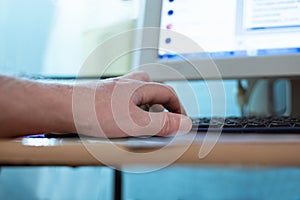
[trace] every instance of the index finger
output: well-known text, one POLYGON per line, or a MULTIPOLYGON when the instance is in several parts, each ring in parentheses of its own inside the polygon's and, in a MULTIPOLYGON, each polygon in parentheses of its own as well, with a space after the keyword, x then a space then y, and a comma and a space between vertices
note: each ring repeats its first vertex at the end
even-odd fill
POLYGON ((145 84, 141 87, 136 90, 134 94, 132 99, 135 104, 139 106, 141 105, 150 104, 148 105, 160 104, 162 105, 171 112, 176 113, 182 114, 186 115, 186 112, 174 90, 169 86, 158 83, 156 83, 150 82, 152 83, 147 83, 145 84))

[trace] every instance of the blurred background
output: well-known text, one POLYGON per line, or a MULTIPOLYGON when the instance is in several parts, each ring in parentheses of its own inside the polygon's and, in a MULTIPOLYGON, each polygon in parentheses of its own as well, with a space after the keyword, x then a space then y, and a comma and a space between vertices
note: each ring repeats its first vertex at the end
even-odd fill
MULTIPOLYGON (((82 64, 91 51, 103 42, 117 34, 136 27, 139 15, 142 11, 143 0, 28 0, 24 1, 10 0, 0 0, 0 73, 12 76, 45 77, 76 77, 82 64)), ((124 174, 124 199, 237 199, 300 199, 299 185, 300 171, 296 169, 279 169, 244 168, 240 166, 224 167, 172 167, 156 172, 144 174, 124 174)), ((81 167, 77 168, 63 167, 1 167, 0 176, 0 199, 105 199, 112 199, 113 169, 100 167, 81 167)), ((210 95, 205 82, 201 81, 191 81, 190 84, 195 94, 198 103, 201 116, 211 116, 211 102, 210 95)), ((240 109, 236 102, 237 80, 223 80, 226 96, 226 116, 240 116, 240 109)), ((107 76, 121 75, 129 71, 133 62, 132 58, 126 56, 105 72, 107 76)), ((189 102, 189 98, 180 82, 166 82, 174 87, 190 116, 195 116, 197 113, 189 102)), ((133 45, 134 38, 130 36, 121 44, 115 44, 108 52, 121 45, 133 45)), ((85 75, 93 76, 93 69, 85 75)))
MULTIPOLYGON (((73 76, 77 74, 79 69, 86 56, 98 45, 115 34, 134 28, 139 9, 140 2, 136 0, 128 1, 114 0, 110 1, 104 0, 40 0, 16 1, 0 0, 0 25, 1 29, 0 38, 1 45, 0 52, 1 73, 21 75, 73 76)), ((122 66, 110 73, 115 75, 124 73, 128 71, 130 63, 123 63, 124 66, 122 66)))
MULTIPOLYGON (((83 63, 91 51, 104 42, 108 40, 113 41, 113 36, 135 28, 137 24, 137 19, 143 10, 143 0, 78 0, 74 1, 70 0, 29 0, 20 2, 5 0, 0 0, 0 73, 14 76, 45 77, 56 77, 60 78, 67 77, 76 77, 83 63)), ((201 81, 191 81, 189 85, 196 91, 194 95, 201 102, 199 110, 202 116, 209 116, 211 111, 211 99, 205 82, 201 81)), ((226 114, 236 116, 240 115, 240 111, 235 98, 237 83, 235 80, 226 80, 224 84, 227 99, 226 108, 226 114)), ((131 70, 133 61, 129 54, 121 58, 106 70, 104 75, 109 76, 121 75, 131 70)), ((196 113, 187 101, 190 99, 190 95, 184 93, 184 84, 177 82, 166 83, 172 85, 178 93, 190 115, 195 117, 196 113)), ((111 43, 110 47, 103 56, 109 56, 109 52, 122 45, 129 46, 133 46, 134 37, 129 35, 124 43, 120 44, 111 43)), ((96 67, 90 69, 84 76, 94 76, 101 69, 107 67, 101 64, 96 67)))

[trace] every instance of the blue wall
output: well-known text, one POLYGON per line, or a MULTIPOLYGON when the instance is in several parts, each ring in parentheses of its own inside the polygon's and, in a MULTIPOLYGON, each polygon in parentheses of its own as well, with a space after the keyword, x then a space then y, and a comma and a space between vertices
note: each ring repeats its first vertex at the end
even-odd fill
POLYGON ((30 0, 22 1, 0 0, 0 69, 0 73, 21 75, 19 74, 39 74, 41 71, 48 38, 49 36, 55 10, 54 11, 54 6, 51 0, 30 0))

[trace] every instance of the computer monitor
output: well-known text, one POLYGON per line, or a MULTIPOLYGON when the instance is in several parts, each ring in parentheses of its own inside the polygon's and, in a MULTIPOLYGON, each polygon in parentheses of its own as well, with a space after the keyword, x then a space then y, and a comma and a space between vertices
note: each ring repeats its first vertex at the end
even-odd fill
POLYGON ((205 79, 252 78, 269 78, 296 77, 300 76, 300 2, 285 0, 281 1, 269 0, 265 1, 243 0, 229 0, 225 1, 213 0, 186 0, 182 1, 176 0, 146 0, 145 5, 145 10, 141 19, 143 27, 154 27, 159 28, 154 31, 146 31, 141 37, 142 44, 150 44, 155 46, 152 50, 144 50, 140 52, 139 63, 142 69, 149 72, 153 80, 163 81, 168 80, 180 79, 179 76, 174 76, 174 73, 161 73, 158 65, 170 67, 188 79, 202 79, 204 78, 190 68, 185 67, 186 60, 191 61, 197 71, 204 73, 205 79), (197 43, 204 50, 198 52, 193 48, 175 52, 165 50, 168 45, 173 47, 180 46, 180 40, 172 38, 175 32, 197 43), (211 58, 217 67, 219 74, 209 71, 207 63, 211 58), (157 66, 151 67, 147 64, 157 64, 157 66))

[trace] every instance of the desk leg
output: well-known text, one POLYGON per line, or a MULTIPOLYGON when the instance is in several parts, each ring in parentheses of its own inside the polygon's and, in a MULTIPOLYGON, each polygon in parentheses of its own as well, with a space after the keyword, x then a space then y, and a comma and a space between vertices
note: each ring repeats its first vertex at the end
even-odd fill
POLYGON ((116 170, 115 168, 114 173, 114 200, 122 200, 122 171, 116 170))

